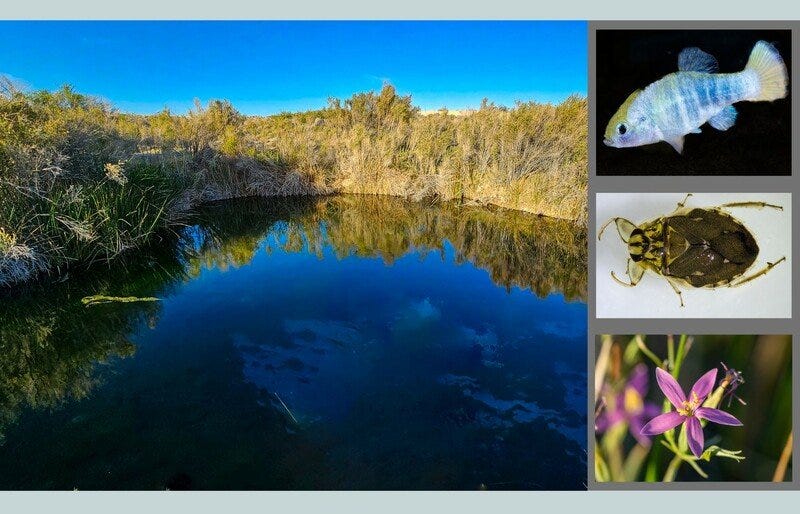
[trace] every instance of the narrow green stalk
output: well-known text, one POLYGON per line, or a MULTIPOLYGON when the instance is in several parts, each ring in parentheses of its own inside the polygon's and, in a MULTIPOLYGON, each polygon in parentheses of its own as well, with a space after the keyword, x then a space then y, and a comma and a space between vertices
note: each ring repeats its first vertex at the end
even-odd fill
POLYGON ((662 482, 674 482, 678 470, 682 462, 682 460, 680 456, 676 454, 670 462, 665 473, 662 482))
POLYGON ((672 335, 668 335, 667 338, 668 360, 669 368, 670 371, 675 369, 675 356, 674 339, 672 335))
POLYGON ((679 375, 682 363, 686 355, 686 345, 688 337, 686 334, 680 336, 677 352, 675 359, 674 367, 672 371, 673 377, 677 379, 679 375))
POLYGON ((636 335, 635 338, 636 343, 642 353, 652 360, 657 367, 663 367, 663 361, 658 358, 646 345, 643 339, 640 335, 636 335))

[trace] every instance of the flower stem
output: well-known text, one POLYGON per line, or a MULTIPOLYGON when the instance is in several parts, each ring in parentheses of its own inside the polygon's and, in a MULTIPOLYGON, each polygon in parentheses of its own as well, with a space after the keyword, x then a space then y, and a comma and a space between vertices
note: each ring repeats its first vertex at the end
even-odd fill
POLYGON ((673 335, 668 335, 667 338, 668 360, 669 366, 669 371, 674 370, 675 366, 675 354, 674 339, 673 335))
POLYGON ((689 463, 702 478, 708 478, 708 476, 700 467, 695 460, 683 459, 688 463, 689 463))
POLYGON ((772 481, 775 482, 780 482, 784 481, 789 461, 792 453, 793 439, 793 434, 790 433, 786 442, 777 466, 774 473, 772 481))
POLYGON ((645 355, 653 361, 657 367, 663 367, 663 361, 658 358, 646 345, 641 335, 636 335, 635 338, 636 343, 640 350, 645 355))
POLYGON ((636 481, 641 469, 648 454, 649 454, 650 448, 638 444, 633 448, 632 448, 624 462, 623 469, 625 481, 636 481))
POLYGON ((665 473, 662 482, 674 482, 678 469, 683 461, 680 456, 676 454, 670 462, 665 473))
POLYGON ((677 379, 679 375, 682 363, 683 360, 686 354, 686 349, 687 335, 683 334, 685 335, 681 335, 678 343, 678 347, 672 372, 673 377, 677 379))

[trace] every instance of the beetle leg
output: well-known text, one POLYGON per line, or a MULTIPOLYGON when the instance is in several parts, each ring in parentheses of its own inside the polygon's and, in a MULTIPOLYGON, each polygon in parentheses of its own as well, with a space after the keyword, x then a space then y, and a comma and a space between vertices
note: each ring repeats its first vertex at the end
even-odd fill
POLYGON ((723 208, 728 207, 751 208, 756 208, 760 209, 766 207, 773 208, 779 210, 783 210, 782 206, 771 204, 765 202, 755 201, 749 201, 747 202, 736 202, 723 204, 719 206, 723 208))
POLYGON ((748 276, 740 278, 740 279, 730 283, 727 287, 737 287, 763 275, 770 271, 773 267, 786 260, 785 256, 773 263, 768 262, 766 266, 760 270, 748 276))
POLYGON ((637 284, 632 283, 628 283, 621 280, 617 277, 613 271, 611 271, 611 277, 618 283, 624 286, 629 287, 633 287, 637 284))
POLYGON ((676 211, 684 207, 689 198, 693 196, 693 194, 692 193, 688 193, 684 199, 682 200, 684 201, 679 202, 675 210, 676 211))
POLYGON ((643 276, 645 271, 646 270, 635 263, 632 259, 628 258, 626 272, 631 282, 631 286, 636 286, 643 276))
POLYGON ((684 307, 684 303, 682 298, 682 294, 680 290, 673 282, 669 277, 665 277, 667 281, 675 292, 679 297, 681 307, 684 307))
POLYGON ((627 262, 627 268, 626 273, 630 279, 630 283, 620 280, 612 270, 611 275, 614 280, 618 283, 624 286, 629 287, 635 287, 641 279, 644 273, 644 270, 640 268, 629 258, 627 262))

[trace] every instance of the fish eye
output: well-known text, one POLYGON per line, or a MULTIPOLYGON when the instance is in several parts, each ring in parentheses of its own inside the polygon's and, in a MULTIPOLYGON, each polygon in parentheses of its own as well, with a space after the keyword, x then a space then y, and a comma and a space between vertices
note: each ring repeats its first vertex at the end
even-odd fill
POLYGON ((617 126, 617 132, 621 135, 625 134, 627 132, 627 128, 625 124, 623 123, 622 123, 617 126))

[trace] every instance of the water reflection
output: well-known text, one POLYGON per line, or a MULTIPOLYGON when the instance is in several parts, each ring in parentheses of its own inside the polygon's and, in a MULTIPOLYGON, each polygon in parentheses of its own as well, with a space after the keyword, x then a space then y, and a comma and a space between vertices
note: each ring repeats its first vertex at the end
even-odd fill
POLYGON ((248 199, 209 205, 198 213, 191 226, 112 268, 74 275, 64 282, 33 285, 0 295, 0 438, 0 488, 335 488, 580 488, 585 477, 585 315, 586 273, 585 233, 559 222, 501 210, 445 204, 433 206, 377 197, 329 197, 286 201, 248 199), (162 297, 162 302, 84 307, 79 299, 90 294, 162 297))
POLYGON ((124 275, 121 269, 101 270, 59 283, 34 284, 0 295, 0 442, 4 436, 4 428, 15 421, 21 409, 27 406, 36 409, 54 408, 71 399, 80 399, 88 396, 97 382, 94 376, 95 367, 118 357, 130 357, 137 350, 129 336, 140 322, 155 326, 159 306, 155 304, 127 304, 97 309, 84 307, 80 299, 99 291, 120 291, 123 295, 139 296, 165 291, 168 285, 182 275, 182 265, 178 259, 161 254, 159 260, 151 257, 128 263, 124 275))
POLYGON ((465 206, 453 202, 433 205, 406 201, 392 197, 360 196, 353 195, 297 200, 282 200, 245 199, 208 205, 199 217, 200 255, 192 264, 192 271, 196 274, 200 265, 217 267, 240 266, 249 263, 267 233, 267 253, 276 248, 290 252, 312 252, 322 259, 324 247, 331 247, 338 259, 353 255, 364 257, 380 256, 388 266, 408 253, 442 252, 446 241, 454 246, 456 263, 468 262, 489 272, 493 281, 500 286, 528 288, 541 298, 559 292, 569 300, 586 301, 587 249, 585 230, 565 221, 538 217, 526 213, 489 207, 465 206))

